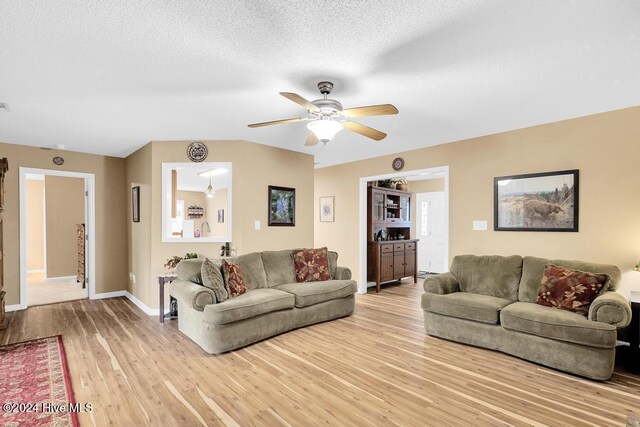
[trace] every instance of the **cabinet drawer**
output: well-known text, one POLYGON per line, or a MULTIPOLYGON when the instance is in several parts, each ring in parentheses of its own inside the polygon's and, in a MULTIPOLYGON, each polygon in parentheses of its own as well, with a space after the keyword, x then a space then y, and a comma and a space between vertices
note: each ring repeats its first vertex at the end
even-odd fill
POLYGON ((406 246, 406 250, 415 250, 415 242, 410 242, 405 244, 406 246))
POLYGON ((382 244, 381 247, 381 252, 384 253, 389 252, 393 252, 393 249, 394 245, 392 244, 382 244))
POLYGON ((404 251, 405 249, 405 244, 403 243, 396 243, 392 246, 394 247, 394 251, 404 251))

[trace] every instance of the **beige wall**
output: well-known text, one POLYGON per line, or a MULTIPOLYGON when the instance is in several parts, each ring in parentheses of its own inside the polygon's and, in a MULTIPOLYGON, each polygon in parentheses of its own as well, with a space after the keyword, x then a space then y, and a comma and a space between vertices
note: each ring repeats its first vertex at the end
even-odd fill
POLYGON ((407 171, 446 165, 450 167, 450 256, 467 253, 480 254, 515 254, 586 260, 618 265, 624 274, 624 288, 640 288, 640 273, 629 272, 640 255, 640 198, 636 197, 639 191, 640 171, 638 164, 638 149, 640 145, 640 106, 627 109, 487 136, 320 169, 315 171, 315 210, 321 195, 336 195, 336 223, 321 223, 315 218, 315 246, 326 245, 340 253, 339 264, 351 267, 356 278, 359 274, 358 215, 358 182, 360 177, 392 173, 391 160, 399 155, 405 159, 407 171), (580 231, 576 233, 530 232, 493 232, 493 178, 498 176, 569 169, 580 169, 580 231), (472 231, 472 220, 488 220, 489 231, 472 231))
MULTIPOLYGON (((232 180, 232 244, 238 254, 264 250, 271 250, 313 246, 313 182, 314 178, 313 157, 305 154, 243 141, 229 141, 205 141, 209 151, 208 161, 223 162, 232 162, 233 173, 232 180), (267 185, 287 186, 296 188, 296 227, 267 227, 267 185), (254 220, 261 220, 261 230, 254 230, 254 220)), ((162 243, 161 230, 162 162, 189 162, 185 152, 191 141, 164 141, 150 143, 127 159, 128 182, 130 186, 135 180, 148 182, 152 187, 151 198, 140 202, 150 204, 153 208, 143 207, 143 211, 151 210, 151 223, 134 224, 129 243, 131 249, 129 265, 138 280, 137 287, 130 286, 134 295, 150 307, 158 308, 157 283, 155 277, 167 270, 162 266, 168 257, 175 255, 183 256, 186 252, 196 252, 210 256, 218 256, 221 243, 162 243)), ((228 221, 228 210, 225 210, 225 221, 228 221)))
POLYGON ((47 278, 65 277, 77 275, 78 252, 77 243, 77 224, 84 223, 85 219, 84 195, 85 187, 84 179, 54 176, 45 176, 46 235, 47 267, 47 278))
POLYGON ((45 180, 30 179, 26 181, 26 191, 27 251, 27 271, 44 271, 45 267, 44 209, 44 188, 45 180))
POLYGON ((5 289, 7 293, 7 305, 19 304, 19 271, 20 267, 19 248, 19 168, 24 167, 62 170, 95 174, 96 186, 96 279, 95 288, 97 293, 116 291, 124 289, 126 282, 127 238, 125 216, 125 159, 71 152, 61 152, 31 147, 0 143, 0 156, 8 158, 10 168, 5 181, 6 197, 4 220, 5 274, 5 289), (52 163, 52 158, 57 155, 62 155, 65 159, 64 166, 57 166, 52 163))
POLYGON ((414 193, 411 199, 411 213, 412 227, 411 234, 412 238, 416 238, 417 228, 417 205, 415 196, 417 193, 438 192, 444 191, 445 187, 444 178, 436 178, 417 181, 412 181, 408 182, 410 192, 414 193))
POLYGON ((216 190, 214 197, 207 200, 207 212, 209 218, 210 216, 209 222, 211 229, 210 236, 223 236, 227 234, 228 226, 228 189, 224 189, 216 190), (218 223, 218 209, 224 209, 224 223, 218 223))

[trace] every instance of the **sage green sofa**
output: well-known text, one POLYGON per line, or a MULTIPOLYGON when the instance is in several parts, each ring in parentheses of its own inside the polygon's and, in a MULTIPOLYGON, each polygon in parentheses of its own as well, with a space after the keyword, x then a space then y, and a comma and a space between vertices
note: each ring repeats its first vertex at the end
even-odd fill
POLYGON ((617 329, 627 327, 631 319, 631 307, 627 298, 616 292, 621 280, 621 274, 616 266, 573 261, 514 256, 510 257, 462 255, 454 258, 449 272, 425 278, 421 303, 424 313, 424 326, 427 334, 463 343, 500 351, 553 368, 597 380, 609 379, 614 369, 617 329), (609 274, 613 280, 609 290, 595 299, 591 306, 587 317, 576 313, 536 304, 537 293, 545 268, 549 263, 583 271, 609 274))
POLYGON ((331 280, 296 284, 292 250, 284 250, 247 254, 231 259, 238 263, 243 273, 248 290, 245 294, 214 304, 216 300, 212 289, 202 286, 201 267, 204 259, 183 260, 177 267, 178 278, 168 286, 170 294, 178 300, 178 329, 201 346, 206 352, 217 354, 236 349, 293 329, 346 316, 353 313, 355 302, 356 282, 351 279, 351 271, 347 268, 337 266, 337 253, 329 251, 329 261, 331 280))

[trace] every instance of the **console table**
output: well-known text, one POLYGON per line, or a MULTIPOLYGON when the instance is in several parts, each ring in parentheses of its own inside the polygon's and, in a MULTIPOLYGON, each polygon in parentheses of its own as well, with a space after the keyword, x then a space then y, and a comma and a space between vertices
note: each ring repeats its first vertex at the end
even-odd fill
POLYGON ((164 293, 165 284, 168 284, 175 280, 177 277, 175 273, 166 273, 158 276, 159 292, 159 322, 164 323, 165 318, 172 319, 177 318, 177 309, 178 308, 174 309, 175 304, 173 301, 173 297, 171 297, 170 301, 170 313, 166 316, 164 312, 165 291, 164 293))

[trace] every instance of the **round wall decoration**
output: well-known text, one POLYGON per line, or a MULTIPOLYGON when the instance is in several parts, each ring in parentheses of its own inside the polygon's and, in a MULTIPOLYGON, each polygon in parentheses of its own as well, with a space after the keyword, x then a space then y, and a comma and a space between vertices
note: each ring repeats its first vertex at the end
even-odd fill
POLYGON ((201 142, 193 142, 188 146, 187 153, 189 159, 194 162, 202 162, 207 158, 208 154, 208 150, 205 144, 201 142))
POLYGON ((392 162, 392 167, 395 171, 399 171, 403 169, 405 164, 404 159, 400 157, 396 157, 392 162))
POLYGON ((58 166, 62 166, 63 165, 65 161, 63 157, 57 156, 56 155, 53 159, 53 163, 58 166))

